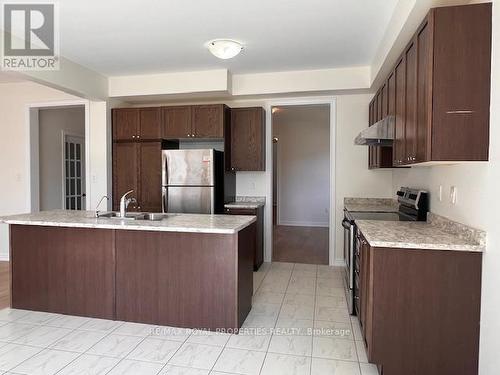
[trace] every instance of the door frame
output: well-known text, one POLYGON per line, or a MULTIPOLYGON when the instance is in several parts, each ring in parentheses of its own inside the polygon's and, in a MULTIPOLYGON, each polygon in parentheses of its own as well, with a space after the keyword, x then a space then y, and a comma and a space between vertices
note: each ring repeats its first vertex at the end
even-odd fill
POLYGON ((40 208, 39 196, 40 192, 39 176, 39 110, 47 108, 61 108, 75 106, 83 106, 85 119, 85 188, 87 197, 86 197, 84 210, 90 209, 90 194, 91 188, 90 177, 90 133, 89 100, 77 99, 75 100, 68 100, 30 103, 25 105, 25 125, 28 136, 28 140, 26 148, 27 162, 27 167, 26 176, 28 176, 27 192, 28 204, 27 208, 29 212, 38 212, 40 208))
MULTIPOLYGON (((83 148, 84 156, 82 161, 84 173, 83 175, 85 179, 85 184, 83 193, 86 194, 86 168, 87 170, 86 161, 86 140, 85 135, 74 133, 68 132, 62 129, 61 134, 61 138, 62 166, 61 164, 62 172, 62 197, 61 195, 63 209, 65 209, 66 201, 66 174, 65 151, 65 145, 67 137, 79 138, 83 139, 84 149, 83 148)), ((85 195, 84 200, 85 204, 82 206, 82 210, 86 209, 86 204, 87 200, 85 195)))
POLYGON ((337 225, 336 218, 336 148, 336 97, 330 96, 323 97, 286 98, 265 101, 266 115, 266 154, 272 156, 266 158, 267 181, 266 196, 266 201, 272 204, 266 204, 265 222, 270 224, 265 227, 265 238, 266 238, 264 258, 266 262, 272 262, 273 246, 273 223, 272 219, 273 185, 273 157, 272 141, 273 135, 272 112, 272 107, 283 106, 311 105, 326 104, 330 105, 330 137, 329 142, 330 166, 329 171, 330 175, 329 198, 329 265, 336 266, 344 265, 343 259, 336 259, 335 242, 335 234, 337 225))

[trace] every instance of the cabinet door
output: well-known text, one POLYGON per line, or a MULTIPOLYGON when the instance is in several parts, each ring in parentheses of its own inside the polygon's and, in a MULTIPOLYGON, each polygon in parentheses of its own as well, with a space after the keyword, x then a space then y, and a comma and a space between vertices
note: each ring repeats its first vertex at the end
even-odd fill
MULTIPOLYGON (((119 210, 120 197, 129 190, 134 190, 134 193, 130 195, 138 198, 138 173, 139 169, 138 160, 138 151, 139 143, 129 142, 122 143, 113 143, 113 204, 114 210, 119 210)), ((132 204, 128 207, 130 211, 135 210, 137 205, 132 204)))
MULTIPOLYGON (((490 122, 489 118, 490 110, 491 50, 492 5, 491 2, 466 6, 434 8, 433 47, 433 78, 432 161, 464 160, 469 161, 488 160, 490 122)), ((498 98, 493 105, 498 106, 498 98)), ((494 43, 498 47, 498 39, 494 43)))
POLYGON ((192 126, 192 115, 191 106, 177 106, 173 107, 162 107, 162 130, 163 138, 168 139, 188 138, 193 135, 192 126))
POLYGON ((396 166, 400 166, 404 164, 405 148, 405 100, 406 96, 405 83, 405 58, 404 57, 397 63, 394 74, 395 88, 395 137, 393 145, 394 163, 396 166))
POLYGON ((134 140, 139 134, 139 128, 140 118, 139 109, 131 109, 128 108, 124 109, 113 109, 113 140, 134 140))
POLYGON ((406 60, 406 99, 405 103, 406 111, 405 110, 406 116, 405 127, 406 131, 405 140, 405 161, 410 164, 416 162, 417 146, 417 50, 416 43, 412 42, 405 52, 406 60))
POLYGON ((192 107, 192 130, 196 138, 224 138, 224 105, 198 105, 192 107))
POLYGON ((255 108, 239 108, 231 110, 231 129, 230 133, 231 141, 231 170, 236 171, 265 171, 265 113, 263 108, 257 107, 255 108))
POLYGON ((263 223, 264 217, 264 207, 260 207, 256 209, 230 208, 226 208, 224 213, 231 215, 250 215, 257 216, 256 235, 256 243, 254 255, 254 271, 257 271, 263 262, 264 252, 264 238, 263 233, 264 227, 263 223))
POLYGON ((146 212, 162 212, 162 206, 161 201, 162 197, 161 174, 162 170, 161 159, 161 142, 144 142, 139 145, 139 180, 140 190, 139 188, 138 210, 146 212))
POLYGON ((396 96, 396 92, 395 75, 393 71, 389 76, 388 80, 387 81, 387 99, 388 103, 387 108, 387 114, 391 116, 395 116, 396 96))
MULTIPOLYGON (((374 122, 374 100, 376 99, 372 99, 369 106, 369 121, 368 125, 371 126, 374 122)), ((368 166, 371 170, 372 166, 372 148, 370 145, 368 148, 368 166)))
POLYGON ((140 129, 139 134, 137 138, 149 140, 161 140, 161 110, 158 106, 158 108, 144 108, 140 109, 140 129))

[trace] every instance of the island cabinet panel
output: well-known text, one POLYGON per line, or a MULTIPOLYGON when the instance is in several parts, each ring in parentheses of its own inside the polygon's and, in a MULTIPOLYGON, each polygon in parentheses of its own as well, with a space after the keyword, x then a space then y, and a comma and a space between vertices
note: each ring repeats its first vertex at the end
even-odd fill
POLYGON ((118 230, 116 236, 116 319, 144 323, 215 330, 219 328, 232 329, 239 328, 250 309, 253 286, 252 264, 255 224, 234 235, 190 233, 130 231, 118 230))
POLYGON ((12 307, 15 308, 108 319, 114 319, 114 230, 10 225, 12 281, 12 307))
POLYGON ((481 293, 481 274, 482 254, 476 252, 441 250, 386 248, 371 247, 361 233, 360 237, 361 249, 361 281, 360 285, 362 334, 367 348, 368 361, 381 366, 383 375, 419 374, 434 375, 452 374, 457 375, 471 375, 478 374, 478 365, 481 293))

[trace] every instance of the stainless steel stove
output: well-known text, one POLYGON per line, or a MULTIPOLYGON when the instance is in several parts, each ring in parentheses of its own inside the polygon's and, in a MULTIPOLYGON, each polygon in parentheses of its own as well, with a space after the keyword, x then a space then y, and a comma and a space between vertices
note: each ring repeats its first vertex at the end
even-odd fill
POLYGON ((406 187, 402 187, 397 193, 398 207, 394 212, 380 211, 352 211, 344 210, 344 219, 342 223, 344 230, 344 245, 345 273, 345 283, 346 296, 350 313, 354 315, 354 300, 356 293, 354 279, 354 272, 355 267, 354 263, 356 248, 356 220, 371 220, 394 221, 426 221, 429 198, 426 191, 406 187))

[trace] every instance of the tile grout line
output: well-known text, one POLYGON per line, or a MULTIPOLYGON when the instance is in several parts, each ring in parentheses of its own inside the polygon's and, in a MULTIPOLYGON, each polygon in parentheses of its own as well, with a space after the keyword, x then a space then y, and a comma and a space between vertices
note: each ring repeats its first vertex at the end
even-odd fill
POLYGON ((162 367, 156 375, 162 374, 161 373, 169 363, 170 361, 184 345, 191 336, 193 332, 193 330, 192 329, 189 335, 187 335, 187 336, 184 341, 183 341, 179 347, 174 353, 162 367))
MULTIPOLYGON (((292 277, 293 271, 295 268, 295 262, 292 267, 288 281, 287 286, 285 289, 284 295, 280 305, 280 309, 274 325, 274 329, 276 329, 277 322, 278 322, 282 307, 283 307, 287 292, 290 281, 292 277)), ((265 354, 259 373, 259 375, 261 375, 268 355, 270 346, 275 332, 271 332, 271 336, 265 352, 265 354)), ((270 272, 271 268, 267 271, 270 272)))
MULTIPOLYGON (((76 328, 71 330, 65 335, 51 343, 49 347, 42 347, 42 348, 29 345, 24 345, 35 348, 40 349, 38 352, 9 369, 7 372, 11 372, 17 367, 38 355, 42 352, 46 350, 51 350, 50 346, 55 344, 58 341, 64 338, 74 332, 76 328)), ((45 324, 34 324, 39 326, 33 329, 33 331, 40 327, 59 328, 63 327, 52 327, 45 324)), ((14 323, 16 320, 18 324, 30 324, 28 323, 22 323, 17 320, 21 319, 29 315, 29 312, 19 318, 14 320, 14 323)), ((24 337, 30 334, 32 332, 28 332, 27 334, 19 336, 16 340, 24 337)), ((57 317, 52 318, 47 321, 49 322, 57 318, 57 317)), ((16 345, 20 345, 22 344, 17 344, 13 342, 8 343, 16 345)), ((84 323, 83 322, 82 327, 84 323)))

